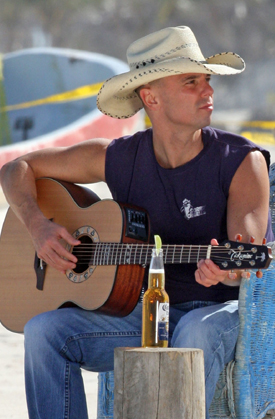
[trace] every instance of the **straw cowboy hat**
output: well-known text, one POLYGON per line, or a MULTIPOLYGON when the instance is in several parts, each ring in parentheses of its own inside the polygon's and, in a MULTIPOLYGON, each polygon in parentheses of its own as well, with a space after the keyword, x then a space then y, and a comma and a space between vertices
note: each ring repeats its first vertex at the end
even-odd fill
POLYGON ((169 27, 144 37, 132 43, 127 50, 127 58, 130 69, 130 71, 113 77, 105 82, 98 94, 97 101, 97 105, 100 111, 105 114, 115 118, 128 118, 132 116, 144 106, 135 91, 139 87, 154 80, 168 76, 189 73, 200 73, 220 75, 229 75, 241 73, 245 68, 244 60, 237 54, 230 52, 225 52, 206 58, 202 54, 196 39, 190 28, 185 26, 178 27, 169 27))

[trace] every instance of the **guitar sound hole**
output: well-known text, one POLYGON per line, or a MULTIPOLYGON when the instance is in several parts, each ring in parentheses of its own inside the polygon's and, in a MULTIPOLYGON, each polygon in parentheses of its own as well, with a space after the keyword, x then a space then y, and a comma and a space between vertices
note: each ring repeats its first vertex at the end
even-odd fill
POLYGON ((90 236, 84 235, 80 237, 78 237, 78 240, 82 243, 79 245, 74 247, 72 253, 74 255, 77 257, 78 261, 76 268, 73 271, 77 274, 79 274, 87 270, 89 266, 89 264, 91 253, 91 252, 88 246, 93 243, 93 240, 89 237, 90 236), (88 245, 86 249, 85 245, 88 245))

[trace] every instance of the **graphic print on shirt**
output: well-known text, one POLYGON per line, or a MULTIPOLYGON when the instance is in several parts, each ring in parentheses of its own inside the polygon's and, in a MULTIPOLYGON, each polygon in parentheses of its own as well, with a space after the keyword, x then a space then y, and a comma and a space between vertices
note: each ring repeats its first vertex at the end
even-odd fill
POLYGON ((193 207, 190 200, 186 199, 185 198, 182 202, 183 204, 180 210, 184 215, 187 220, 206 214, 205 207, 206 206, 193 207))

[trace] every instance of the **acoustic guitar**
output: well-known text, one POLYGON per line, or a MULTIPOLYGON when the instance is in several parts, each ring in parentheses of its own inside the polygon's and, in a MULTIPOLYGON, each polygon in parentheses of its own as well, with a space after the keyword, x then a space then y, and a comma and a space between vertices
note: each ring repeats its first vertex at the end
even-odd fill
MULTIPOLYGON (((75 237, 80 240, 81 244, 73 247, 63 244, 79 259, 76 268, 63 274, 42 262, 37 256, 31 239, 25 227, 9 208, 4 222, 0 239, 0 320, 6 328, 15 332, 22 332, 27 321, 37 314, 47 311, 74 305, 87 310, 98 310, 115 316, 125 316, 133 310, 137 303, 142 287, 146 265, 150 262, 153 245, 149 243, 150 233, 150 224, 148 214, 144 209, 116 202, 110 199, 102 200, 89 189, 73 184, 46 178, 37 180, 38 203, 44 215, 49 219, 65 227, 75 237)), ((272 259, 271 249, 264 245, 256 245, 227 241, 218 246, 204 245, 163 245, 164 263, 169 264, 195 263, 201 259, 209 258, 223 269, 266 269, 272 259)))

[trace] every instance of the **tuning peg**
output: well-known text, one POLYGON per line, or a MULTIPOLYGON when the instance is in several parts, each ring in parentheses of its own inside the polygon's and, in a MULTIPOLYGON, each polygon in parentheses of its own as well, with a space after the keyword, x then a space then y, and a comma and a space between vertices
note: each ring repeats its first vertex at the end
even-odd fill
POLYGON ((263 276, 263 274, 261 270, 258 270, 256 273, 257 278, 262 278, 263 276))
POLYGON ((251 275, 249 271, 248 270, 244 270, 241 274, 241 277, 247 279, 249 279, 251 275))
POLYGON ((235 239, 238 243, 239 242, 242 240, 242 235, 241 234, 237 234, 235 237, 235 239))

